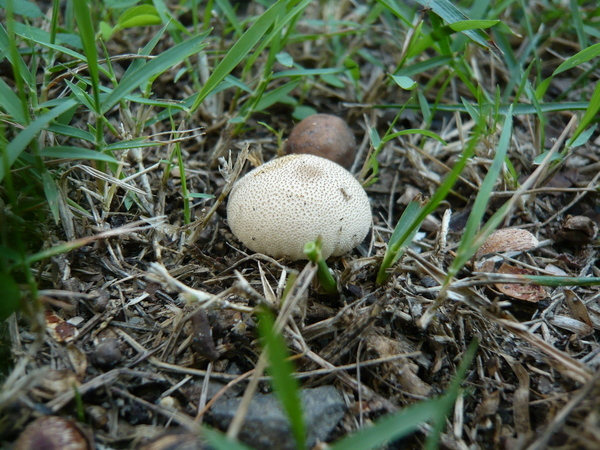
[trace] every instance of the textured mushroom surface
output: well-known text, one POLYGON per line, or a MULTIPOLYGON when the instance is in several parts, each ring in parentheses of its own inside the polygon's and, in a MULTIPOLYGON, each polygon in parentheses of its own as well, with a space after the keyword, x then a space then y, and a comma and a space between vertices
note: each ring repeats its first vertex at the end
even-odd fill
POLYGON ((292 260, 306 259, 303 250, 305 244, 316 239, 319 235, 323 238, 322 253, 324 258, 341 255, 351 250, 364 239, 371 225, 371 212, 369 200, 360 183, 346 170, 339 165, 321 157, 304 154, 293 154, 276 159, 253 170, 236 182, 229 197, 227 212, 228 223, 235 236, 251 250, 278 258, 284 258, 292 260))
POLYGON ((351 167, 354 161, 356 149, 356 143, 354 135, 346 123, 339 117, 327 114, 314 114, 304 119, 297 124, 292 131, 285 145, 284 150, 286 154, 311 154, 323 157, 335 162, 341 165, 347 169, 351 167))

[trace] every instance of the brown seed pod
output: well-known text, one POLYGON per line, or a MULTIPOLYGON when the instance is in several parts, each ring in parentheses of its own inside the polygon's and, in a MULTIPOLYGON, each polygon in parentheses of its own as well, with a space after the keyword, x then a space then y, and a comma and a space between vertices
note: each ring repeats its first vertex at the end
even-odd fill
POLYGON ((354 161, 356 149, 356 142, 353 133, 345 122, 338 117, 327 114, 316 114, 308 117, 297 124, 292 131, 285 145, 284 150, 285 154, 311 154, 323 157, 335 162, 341 165, 347 169, 351 167, 354 161))
POLYGON ((481 247, 477 251, 475 255, 475 261, 480 260, 484 255, 498 252, 525 251, 531 249, 537 246, 539 242, 531 232, 522 229, 504 228, 496 231, 489 236, 481 247))
POLYGON ((586 216, 573 216, 567 215, 556 235, 556 239, 558 242, 562 242, 570 244, 583 245, 591 243, 596 237, 598 233, 598 227, 592 219, 586 216))
POLYGON ((88 450, 94 448, 88 439, 74 421, 69 420, 56 416, 43 416, 30 423, 20 435, 14 446, 14 450, 36 450, 40 449, 57 450, 88 450))

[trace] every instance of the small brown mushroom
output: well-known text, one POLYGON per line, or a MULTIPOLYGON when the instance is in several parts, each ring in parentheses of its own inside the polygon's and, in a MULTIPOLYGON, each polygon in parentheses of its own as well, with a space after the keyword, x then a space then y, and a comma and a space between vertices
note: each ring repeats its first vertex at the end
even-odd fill
POLYGON ((14 450, 36 450, 40 449, 57 450, 88 450, 92 447, 88 439, 74 421, 69 420, 56 416, 43 416, 30 423, 21 434, 15 443, 14 450))
POLYGON ((338 117, 327 114, 315 114, 304 119, 295 126, 290 135, 285 145, 284 150, 285 154, 311 154, 323 157, 335 162, 347 169, 351 167, 354 161, 356 149, 356 143, 354 135, 346 123, 338 117))

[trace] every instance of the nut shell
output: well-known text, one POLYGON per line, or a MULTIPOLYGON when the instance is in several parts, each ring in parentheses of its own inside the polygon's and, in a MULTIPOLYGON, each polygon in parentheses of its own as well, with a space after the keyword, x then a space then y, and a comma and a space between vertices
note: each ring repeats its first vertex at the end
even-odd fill
POLYGON ((364 239, 371 225, 372 218, 369 200, 363 188, 353 176, 339 165, 314 155, 298 154, 281 157, 256 168, 237 181, 230 194, 227 211, 228 223, 235 236, 251 250, 278 258, 293 260, 306 259, 303 249, 306 243, 314 240, 320 235, 322 239, 322 254, 324 258, 341 255, 351 250, 364 239))
POLYGON ((506 228, 497 230, 488 237, 483 244, 477 251, 475 255, 475 260, 481 259, 484 255, 498 252, 525 251, 533 248, 539 245, 539 241, 533 234, 526 230, 510 228, 506 228))
POLYGON ((354 161, 356 149, 356 143, 354 135, 346 123, 339 117, 327 114, 315 114, 304 119, 295 126, 290 135, 285 145, 284 150, 285 154, 311 154, 326 158, 339 164, 348 169, 351 167, 354 161))
POLYGON ((92 447, 82 432, 78 427, 75 422, 56 416, 43 416, 30 423, 20 435, 14 446, 14 450, 37 450, 41 449, 54 450, 90 450, 92 447))

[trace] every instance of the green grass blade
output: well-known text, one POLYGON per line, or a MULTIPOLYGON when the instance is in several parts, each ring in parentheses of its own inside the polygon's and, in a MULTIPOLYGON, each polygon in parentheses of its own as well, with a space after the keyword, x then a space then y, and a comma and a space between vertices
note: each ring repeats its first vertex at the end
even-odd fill
POLYGON ((274 389, 289 419, 294 437, 295 437, 298 449, 305 449, 305 429, 302 404, 299 393, 299 384, 296 378, 293 377, 294 369, 289 357, 286 344, 281 335, 276 332, 273 318, 270 311, 264 309, 259 315, 260 320, 258 326, 260 334, 264 340, 269 362, 268 372, 270 373, 274 389))
POLYGON ((553 80, 554 76, 576 67, 596 57, 600 56, 600 42, 582 50, 566 60, 555 69, 551 76, 542 81, 536 90, 536 96, 539 100, 545 93, 553 80))
MULTIPOLYGON (((68 54, 73 53, 77 53, 64 46, 65 45, 82 50, 82 45, 81 40, 77 34, 66 34, 62 33, 54 36, 54 41, 52 34, 42 29, 20 23, 15 23, 14 31, 16 35, 27 41, 32 41, 41 45, 47 46, 50 48, 55 45, 61 48, 63 52, 68 54)), ((77 60, 84 61, 85 57, 80 54, 77 60)))
POLYGON ((378 421, 372 426, 361 430, 336 442, 328 448, 332 450, 338 450, 359 449, 363 450, 379 448, 387 443, 404 437, 417 430, 419 425, 433 420, 436 426, 428 440, 428 448, 435 448, 439 440, 439 431, 445 423, 445 419, 448 414, 458 395, 460 386, 465 377, 466 372, 474 357, 478 346, 478 340, 473 340, 469 346, 454 377, 446 394, 441 397, 420 402, 403 409, 397 413, 386 416, 378 421))
POLYGON ((588 106, 578 126, 572 136, 569 140, 566 145, 571 146, 585 130, 593 120, 598 120, 598 112, 600 109, 600 81, 596 85, 588 106))
POLYGON ((94 138, 93 134, 87 131, 78 128, 63 124, 59 123, 52 123, 48 126, 48 130, 53 133, 77 139, 81 139, 90 143, 94 143, 94 138))
POLYGON ((475 357, 479 343, 478 339, 474 338, 470 343, 464 355, 457 371, 451 382, 446 394, 442 398, 443 402, 438 411, 438 413, 434 420, 433 427, 429 435, 425 444, 425 448, 429 450, 434 450, 438 448, 440 436, 446 424, 446 418, 450 413, 453 406, 460 392, 460 387, 466 376, 467 371, 475 357))
POLYGON ((289 103, 292 99, 287 95, 292 91, 302 82, 298 79, 285 84, 276 88, 272 90, 268 93, 262 96, 254 108, 255 111, 261 111, 271 106, 276 103, 289 103))
POLYGON ((211 448, 218 450, 252 450, 252 448, 245 445, 237 441, 233 441, 227 438, 224 434, 217 430, 210 428, 206 426, 202 426, 202 435, 209 443, 211 448))
POLYGON ((43 170, 42 175, 42 179, 44 191, 47 203, 56 224, 58 224, 60 220, 59 211, 59 193, 54 180, 52 176, 48 170, 43 170))
POLYGON ((316 69, 294 69, 281 71, 274 74, 271 79, 283 78, 288 77, 305 77, 321 75, 331 75, 341 73, 345 71, 345 68, 318 68, 316 69))
POLYGON ((428 58, 424 61, 420 61, 416 63, 404 66, 393 75, 400 75, 410 77, 429 71, 438 67, 444 66, 448 64, 453 61, 453 56, 448 56, 442 55, 440 56, 435 56, 431 58, 428 58))
MULTIPOLYGON (((0 53, 9 60, 14 72, 15 82, 18 76, 19 78, 27 82, 31 87, 35 87, 35 83, 32 84, 32 75, 27 65, 21 56, 16 46, 16 40, 11 38, 1 22, 0 24, 0 53)), ((13 20, 12 25, 16 25, 13 18, 7 20, 13 20)))
POLYGON ((171 12, 168 5, 166 4, 164 0, 153 0, 152 2, 163 23, 167 28, 176 44, 180 44, 183 40, 183 36, 189 36, 190 32, 186 28, 171 12))
POLYGON ((338 450, 359 449, 364 450, 376 448, 382 446, 390 441, 402 438, 417 430, 418 426, 431 420, 445 403, 441 398, 416 403, 412 406, 403 409, 400 413, 390 414, 377 421, 375 425, 371 427, 362 429, 356 433, 348 436, 328 447, 331 450, 338 450))
MULTIPOLYGON (((589 106, 589 102, 553 102, 551 103, 539 103, 539 111, 544 113, 566 111, 588 110, 589 106)), ((515 104, 502 104, 498 106, 498 113, 505 114, 513 106, 513 115, 525 115, 536 114, 538 110, 534 105, 521 103, 515 104)), ((454 112, 456 111, 466 113, 470 111, 462 104, 436 104, 436 111, 454 112)), ((421 110, 421 106, 409 104, 387 104, 383 105, 374 105, 373 108, 388 109, 396 109, 404 107, 410 109, 421 110)), ((481 105, 484 113, 490 112, 495 106, 491 104, 486 105, 481 105)))
POLYGON ((383 143, 386 143, 395 138, 401 136, 408 135, 412 135, 419 134, 436 140, 444 145, 447 145, 445 141, 440 136, 435 133, 428 130, 420 129, 407 129, 385 136, 382 140, 383 143))
MULTIPOLYGON (((13 13, 24 16, 31 19, 38 18, 44 16, 44 14, 41 10, 35 3, 28 1, 13 1, 12 3, 13 13)), ((7 7, 8 5, 6 0, 0 3, 1 7, 7 7)))
POLYGON ((584 30, 584 26, 581 14, 579 2, 576 0, 569 0, 569 9, 571 13, 573 25, 578 37, 578 41, 581 48, 586 48, 588 44, 587 37, 584 30))
POLYGON ((395 252, 399 251, 402 243, 407 242, 409 235, 415 231, 426 217, 437 208, 440 203, 444 200, 451 190, 467 163, 474 153, 475 148, 480 138, 480 131, 476 129, 468 144, 448 175, 425 206, 421 209, 411 224, 402 234, 398 239, 398 242, 392 247, 387 249, 376 279, 376 284, 381 285, 390 277, 387 271, 393 263, 394 259, 391 255, 395 252))
POLYGON ((506 116, 503 126, 502 132, 499 140, 493 162, 480 188, 465 228, 458 248, 456 252, 456 256, 448 270, 448 279, 454 276, 475 253, 477 249, 473 244, 474 238, 481 224, 486 211, 489 200, 505 160, 510 144, 510 139, 512 134, 513 120, 512 108, 510 108, 506 116))
POLYGON ((118 18, 117 25, 119 29, 134 28, 162 24, 162 20, 159 16, 155 7, 151 5, 144 4, 135 6, 128 9, 118 18))
POLYGON ((0 272, 0 322, 2 322, 18 309, 20 304, 20 290, 18 285, 10 274, 0 272))
POLYGON ((118 163, 118 161, 112 156, 108 154, 89 149, 71 146, 56 146, 52 147, 47 147, 41 150, 40 156, 45 157, 53 158, 76 159, 94 160, 103 161, 111 163, 118 163))
POLYGON ((7 145, 6 150, 7 154, 6 159, 9 167, 5 167, 0 163, 0 182, 4 179, 6 172, 12 165, 29 144, 37 135, 41 131, 48 126, 51 121, 77 104, 76 100, 72 99, 67 99, 51 110, 42 115, 32 122, 23 130, 7 145))
POLYGON ((499 23, 499 20, 464 20, 449 24, 449 28, 457 32, 464 32, 469 30, 484 29, 489 28, 499 23))
MULTIPOLYGON (((471 20, 463 12, 447 0, 417 0, 417 2, 426 8, 430 9, 445 21, 451 26, 456 23, 471 20)), ((467 29, 462 32, 473 41, 486 48, 493 50, 497 50, 497 47, 493 44, 491 44, 491 38, 484 32, 480 30, 467 29)))
POLYGON ((196 53, 207 45, 203 42, 210 31, 207 31, 175 46, 164 52, 159 56, 147 62, 131 73, 106 97, 102 103, 101 111, 105 113, 132 91, 151 79, 173 66, 180 63, 186 58, 196 53))
POLYGON ((27 125, 28 119, 22 108, 16 107, 22 103, 20 99, 1 77, 0 80, 0 107, 18 123, 21 125, 27 125))
POLYGON ((235 29, 236 35, 241 36, 243 32, 242 25, 241 25, 236 13, 229 0, 215 0, 216 5, 219 7, 229 22, 233 27, 235 29))
POLYGON ((212 73, 200 91, 191 108, 192 113, 196 111, 205 99, 217 86, 225 77, 231 73, 234 69, 264 35, 284 9, 286 2, 285 0, 279 0, 268 9, 240 38, 231 48, 212 73))
POLYGON ((528 275, 520 274, 513 275, 509 275, 504 279, 500 278, 500 282, 508 284, 534 284, 553 287, 570 286, 593 286, 600 285, 600 277, 571 277, 549 276, 528 275), (508 281, 511 279, 515 281, 508 281))
POLYGON ((597 43, 580 51, 560 64, 553 73, 553 76, 576 67, 584 63, 589 61, 594 58, 600 56, 600 43, 597 43))
POLYGON ((100 89, 98 55, 96 45, 94 27, 89 6, 87 0, 75 0, 73 5, 75 16, 83 46, 84 53, 87 61, 89 74, 92 87, 94 103, 94 109, 96 113, 100 113, 100 89))
POLYGON ((402 248, 410 244, 418 230, 416 224, 421 225, 418 221, 420 211, 422 207, 421 203, 417 201, 413 201, 408 204, 398 222, 389 240, 384 258, 378 276, 378 284, 381 278, 388 278, 384 268, 389 268, 398 260, 403 253, 402 248))

